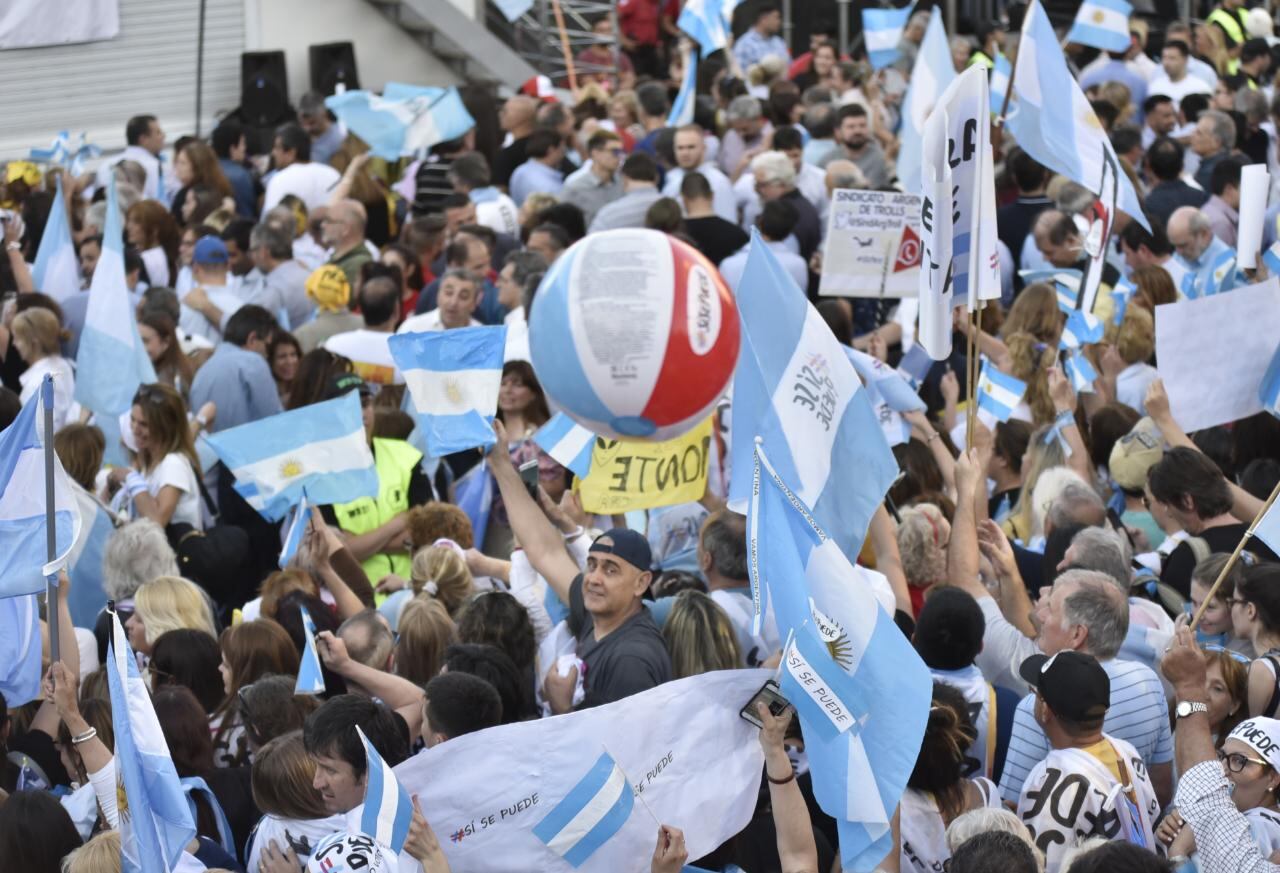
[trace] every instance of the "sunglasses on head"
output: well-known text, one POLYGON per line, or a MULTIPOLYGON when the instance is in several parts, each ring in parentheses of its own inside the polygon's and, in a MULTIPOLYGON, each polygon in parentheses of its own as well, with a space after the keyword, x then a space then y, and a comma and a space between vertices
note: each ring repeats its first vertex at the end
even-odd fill
POLYGON ((1251 663, 1251 659, 1245 656, 1239 652, 1225 647, 1219 644, 1206 644, 1201 647, 1203 651, 1209 652, 1226 654, 1234 660, 1246 665, 1251 663))

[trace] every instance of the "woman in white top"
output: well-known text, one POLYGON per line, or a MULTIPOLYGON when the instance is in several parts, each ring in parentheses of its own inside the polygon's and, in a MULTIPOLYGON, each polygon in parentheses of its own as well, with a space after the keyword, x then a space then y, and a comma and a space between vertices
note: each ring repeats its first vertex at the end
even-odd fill
POLYGON ((996 786, 984 777, 966 779, 966 751, 976 738, 977 734, 970 719, 965 698, 958 690, 946 684, 935 682, 929 716, 917 763, 908 780, 901 804, 901 870, 925 873, 943 869, 951 854, 946 838, 946 829, 953 820, 968 811, 983 807, 1000 808, 1001 804, 996 786))
POLYGON ((181 395, 174 388, 162 384, 142 385, 135 396, 130 415, 130 425, 136 447, 135 468, 115 468, 108 477, 113 483, 123 486, 132 505, 134 518, 145 517, 163 526, 178 523, 188 524, 197 530, 203 529, 199 480, 200 468, 181 395))
POLYGON ((126 235, 129 243, 138 248, 147 272, 148 285, 154 287, 168 287, 177 276, 177 260, 181 237, 178 225, 166 207, 154 200, 141 200, 129 208, 126 217, 126 235))
POLYGON ((28 368, 19 378, 21 389, 20 400, 24 405, 37 394, 46 374, 53 376, 54 404, 53 413, 55 431, 62 428, 70 419, 76 406, 74 399, 74 373, 71 363, 61 356, 62 327, 57 315, 42 307, 33 307, 18 313, 14 318, 11 328, 14 347, 28 368))

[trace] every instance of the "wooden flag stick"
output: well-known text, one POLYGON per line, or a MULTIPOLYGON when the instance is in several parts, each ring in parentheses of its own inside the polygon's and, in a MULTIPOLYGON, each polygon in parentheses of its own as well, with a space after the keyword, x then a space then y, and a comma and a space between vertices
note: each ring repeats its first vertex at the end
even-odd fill
POLYGON ((578 89, 575 68, 572 53, 561 6, 559 0, 551 0, 553 11, 557 25, 566 68, 567 78, 570 91, 576 95, 578 89))
POLYGON ((1221 585, 1236 563, 1245 547, 1261 520, 1272 506, 1280 492, 1280 483, 1277 483, 1263 507, 1256 515, 1207 594, 1200 607, 1196 612, 1189 626, 1194 632, 1204 612, 1216 595, 1221 585))

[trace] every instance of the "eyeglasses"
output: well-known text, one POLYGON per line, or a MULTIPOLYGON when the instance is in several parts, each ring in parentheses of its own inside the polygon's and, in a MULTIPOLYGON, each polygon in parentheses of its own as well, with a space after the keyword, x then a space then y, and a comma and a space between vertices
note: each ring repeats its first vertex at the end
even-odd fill
POLYGON ((1206 644, 1201 647, 1203 651, 1217 653, 1225 654, 1238 662, 1246 665, 1251 663, 1251 659, 1237 651, 1225 647, 1219 644, 1206 644))
POLYGON ((1239 773, 1243 771, 1247 765, 1251 763, 1270 767, 1269 762, 1258 758, 1254 758, 1240 753, 1226 753, 1219 749, 1217 753, 1219 759, 1225 766, 1228 771, 1232 773, 1239 773))

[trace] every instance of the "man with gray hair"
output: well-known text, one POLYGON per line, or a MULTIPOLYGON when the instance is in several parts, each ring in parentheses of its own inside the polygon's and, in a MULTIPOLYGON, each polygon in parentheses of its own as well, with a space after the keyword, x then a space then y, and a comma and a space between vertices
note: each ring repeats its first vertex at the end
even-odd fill
POLYGON ((736 181, 748 168, 753 157, 763 151, 768 138, 772 133, 772 127, 765 117, 761 102, 753 97, 742 95, 733 99, 726 110, 726 119, 729 129, 722 138, 718 158, 719 167, 732 181, 736 181))
POLYGON ((352 288, 358 287, 360 270, 364 264, 373 260, 373 256, 365 244, 366 212, 361 202, 351 199, 342 199, 329 207, 322 226, 322 242, 333 252, 329 261, 344 271, 352 288))
POLYGON ((311 320, 315 312, 315 304, 307 297, 305 285, 310 273, 293 257, 293 238, 289 231, 270 221, 264 221, 253 228, 250 235, 249 255, 264 278, 248 301, 262 306, 275 315, 291 330, 311 320))
POLYGON ((1208 218, 1197 207, 1183 206, 1175 210, 1170 217, 1167 230, 1168 239, 1176 251, 1176 262, 1186 270, 1180 290, 1185 297, 1196 299, 1219 283, 1214 277, 1214 271, 1220 257, 1232 251, 1227 244, 1215 236, 1208 218))
MULTIPOLYGON (((346 619, 338 628, 337 635, 343 642, 351 659, 375 670, 390 672, 391 660, 395 644, 394 637, 386 621, 376 610, 366 609, 346 619)), ((346 677, 348 691, 369 694, 370 692, 351 679, 346 677)))
POLYGON ((338 151, 347 135, 347 131, 341 122, 335 121, 331 116, 325 104, 323 95, 315 91, 308 91, 299 99, 298 110, 298 122, 311 138, 311 159, 322 164, 327 164, 334 154, 338 151))
POLYGON ((762 204, 777 200, 789 203, 796 211, 797 221, 793 234, 801 257, 807 262, 821 243, 822 227, 816 210, 796 186, 796 169, 790 158, 780 151, 769 151, 757 155, 751 162, 751 170, 754 177, 755 191, 762 204))
POLYGON ((865 176, 854 162, 840 158, 827 164, 825 181, 829 199, 833 197, 835 189, 865 189, 869 187, 865 176))
POLYGON ((1211 190, 1213 170, 1219 162, 1228 156, 1235 147, 1237 139, 1236 125, 1233 119, 1224 112, 1217 110, 1208 110, 1201 114, 1191 134, 1190 147, 1200 158, 1200 163, 1195 172, 1194 181, 1203 189, 1207 191, 1211 190))

